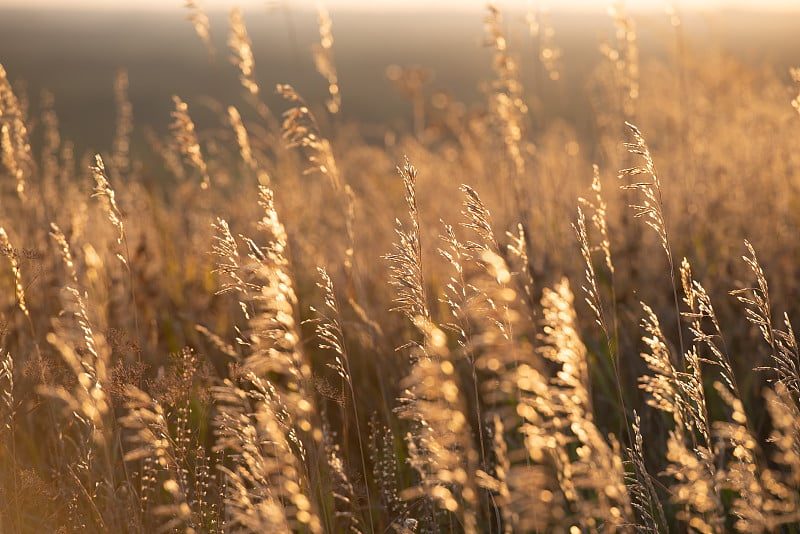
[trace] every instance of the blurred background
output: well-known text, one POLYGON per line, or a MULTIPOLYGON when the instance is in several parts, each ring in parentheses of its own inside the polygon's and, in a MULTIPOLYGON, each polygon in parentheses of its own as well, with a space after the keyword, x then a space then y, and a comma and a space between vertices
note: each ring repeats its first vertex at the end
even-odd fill
MULTIPOLYGON (((254 47, 257 80, 267 92, 278 83, 290 83, 310 102, 324 102, 327 86, 314 69, 311 47, 319 41, 315 2, 305 1, 201 1, 208 13, 216 55, 211 58, 187 19, 190 12, 180 0, 117 0, 110 2, 82 0, 66 3, 54 0, 0 0, 0 60, 12 81, 27 93, 34 109, 43 89, 53 93, 63 135, 74 142, 79 151, 104 149, 112 139, 114 124, 113 80, 119 68, 128 71, 136 131, 166 132, 174 93, 192 104, 200 127, 204 118, 196 103, 237 103, 242 94, 226 43, 229 30, 229 11, 239 6, 254 47)), ((491 79, 491 50, 484 46, 485 3, 475 0, 445 0, 440 2, 341 0, 324 3, 333 20, 334 51, 343 101, 341 115, 344 121, 358 121, 366 140, 382 140, 386 129, 409 128, 412 107, 387 78, 387 67, 393 65, 420 71, 428 98, 440 91, 472 108, 485 104, 481 81, 491 79)), ((579 0, 546 3, 521 1, 499 2, 512 53, 519 57, 525 90, 540 95, 542 115, 565 119, 583 136, 591 126, 586 82, 602 59, 599 44, 614 39, 614 24, 607 12, 610 2, 579 0), (536 59, 537 47, 525 17, 534 10, 546 14, 553 32, 552 41, 562 54, 558 81, 543 75, 536 59)), ((705 54, 729 55, 759 69, 769 68, 788 80, 788 67, 800 64, 799 33, 800 3, 792 1, 697 1, 681 5, 652 0, 628 1, 625 6, 636 22, 642 62, 667 60, 677 44, 705 54), (673 27, 671 12, 680 13, 680 28, 673 27)), ((285 107, 278 97, 264 96, 270 106, 285 107)))

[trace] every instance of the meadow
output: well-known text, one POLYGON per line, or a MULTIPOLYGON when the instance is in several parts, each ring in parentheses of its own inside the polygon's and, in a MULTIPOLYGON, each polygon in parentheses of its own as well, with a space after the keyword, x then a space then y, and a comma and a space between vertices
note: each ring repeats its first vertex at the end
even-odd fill
POLYGON ((626 532, 800 532, 800 353, 792 324, 800 312, 800 72, 691 44, 677 10, 665 15, 670 30, 660 55, 643 54, 635 20, 618 2, 608 18, 614 32, 598 46, 577 121, 549 105, 571 63, 546 12, 533 11, 521 20, 529 37, 526 63, 502 12, 489 5, 483 14, 486 81, 475 91, 481 105, 466 105, 453 93, 431 89, 428 70, 395 64, 385 70, 386 83, 401 97, 408 121, 380 129, 342 117, 345 81, 338 68, 336 19, 320 9, 312 59, 318 91, 309 99, 288 83, 265 86, 246 18, 236 9, 228 15, 224 48, 213 38, 208 13, 190 0, 185 9, 196 47, 214 65, 231 60, 233 101, 172 96, 166 131, 137 127, 128 71, 119 70, 108 90, 114 101, 113 133, 96 154, 62 134, 53 93, 32 97, 0 67, 0 532, 278 532, 329 533, 626 532))

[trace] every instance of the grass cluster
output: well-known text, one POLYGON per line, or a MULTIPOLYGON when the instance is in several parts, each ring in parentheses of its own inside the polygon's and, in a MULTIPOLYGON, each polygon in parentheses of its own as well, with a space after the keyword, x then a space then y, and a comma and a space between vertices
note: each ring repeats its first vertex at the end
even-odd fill
MULTIPOLYGON (((564 122, 543 120, 538 88, 526 88, 500 12, 490 7, 485 22, 495 77, 487 82, 485 107, 472 110, 440 93, 430 94, 417 69, 392 68, 387 77, 408 95, 414 126, 379 145, 362 141, 356 126, 343 122, 331 18, 321 11, 315 61, 330 96, 317 111, 288 85, 276 86, 287 107, 281 112, 266 107, 244 18, 234 10, 228 43, 249 108, 213 104, 217 125, 198 129, 191 115, 197 105, 175 96, 170 133, 149 135, 149 147, 131 147, 134 117, 123 72, 114 84, 119 116, 109 149, 91 157, 76 154, 71 141, 61 138, 50 94, 33 107, 0 66, 0 254, 0 532, 466 532, 796 532, 800 523, 800 353, 791 320, 797 314, 800 205, 799 96, 779 74, 746 67, 721 54, 690 55, 675 12, 675 53, 664 62, 639 59, 635 23, 619 5, 612 18, 618 33, 599 50, 605 59, 588 85, 594 108, 591 141, 564 122)), ((533 12, 528 20, 537 50, 539 84, 559 83, 562 59, 546 17, 533 12)), ((187 2, 191 22, 212 55, 208 18, 197 2, 187 2)))

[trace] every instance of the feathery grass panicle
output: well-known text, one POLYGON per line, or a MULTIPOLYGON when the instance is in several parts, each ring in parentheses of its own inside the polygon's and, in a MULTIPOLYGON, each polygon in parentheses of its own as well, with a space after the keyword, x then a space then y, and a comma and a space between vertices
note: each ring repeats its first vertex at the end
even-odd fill
POLYGON ((678 384, 682 391, 689 419, 686 423, 698 431, 703 439, 705 449, 712 450, 711 427, 708 414, 708 407, 701 369, 701 362, 717 366, 720 370, 725 382, 734 388, 736 381, 727 355, 719 348, 718 343, 723 342, 722 337, 710 299, 701 285, 693 280, 689 261, 683 258, 680 268, 681 281, 684 292, 684 300, 690 311, 682 315, 691 319, 690 331, 694 336, 692 347, 684 354, 685 372, 677 373, 681 380, 678 384), (703 318, 709 318, 717 331, 707 334, 703 331, 702 322, 703 318), (700 342, 710 350, 712 360, 700 356, 700 342))
MULTIPOLYGON (((231 287, 244 292, 241 300, 248 324, 238 340, 245 353, 242 363, 243 376, 241 385, 228 380, 213 391, 220 410, 217 420, 217 450, 230 450, 238 455, 232 468, 223 468, 228 480, 226 502, 233 524, 252 530, 273 531, 289 531, 302 525, 314 533, 321 532, 321 523, 308 496, 310 490, 308 469, 307 444, 315 444, 321 439, 320 430, 312 421, 315 412, 309 382, 311 371, 302 349, 300 332, 295 319, 297 300, 289 268, 287 235, 275 209, 272 190, 261 186, 258 199, 264 214, 257 227, 267 234, 268 244, 262 249, 252 239, 241 237, 250 249, 248 257, 252 264, 251 280, 244 285, 235 279, 231 287)), ((239 267, 237 276, 243 281, 236 244, 225 224, 220 221, 217 228, 223 232, 214 245, 231 262, 226 268, 234 271, 239 267)))
POLYGON ((613 366, 616 392, 620 410, 622 411, 624 427, 630 441, 632 441, 630 434, 627 409, 625 405, 618 349, 619 338, 616 308, 616 292, 614 280, 614 270, 610 252, 610 242, 608 238, 605 213, 606 207, 600 193, 599 169, 595 164, 592 188, 596 196, 594 203, 579 197, 579 203, 593 210, 592 216, 593 226, 600 234, 601 240, 600 246, 590 247, 585 216, 579 204, 577 226, 573 224, 577 237, 581 254, 585 265, 584 276, 586 284, 581 286, 585 296, 584 300, 594 315, 595 321, 601 329, 605 337, 609 357, 613 366), (591 253, 596 249, 602 250, 610 279, 613 325, 609 325, 606 312, 598 287, 598 279, 591 253))
POLYGON ((773 358, 777 358, 777 343, 772 325, 772 315, 768 284, 764 272, 759 263, 754 249, 750 242, 745 240, 745 246, 749 255, 741 256, 755 276, 758 287, 740 289, 730 292, 741 302, 747 306, 746 311, 747 317, 750 322, 757 326, 763 337, 773 351, 773 358))
POLYGON ((51 224, 51 235, 55 241, 67 274, 67 280, 62 292, 63 315, 53 321, 53 332, 47 335, 47 340, 58 349, 62 357, 77 379, 76 386, 72 394, 62 387, 44 392, 55 396, 66 402, 67 408, 77 416, 79 414, 92 424, 93 439, 101 447, 110 445, 110 438, 113 428, 109 427, 107 418, 110 414, 111 407, 106 392, 111 355, 110 349, 102 335, 94 330, 90 321, 84 295, 80 292, 77 274, 69 245, 63 233, 57 225, 51 224))
POLYGON ((678 292, 671 243, 664 214, 663 193, 655 165, 644 137, 637 127, 627 121, 626 124, 634 137, 635 142, 623 144, 630 153, 641 156, 644 161, 643 165, 620 170, 617 178, 632 178, 636 180, 639 175, 649 177, 649 181, 636 182, 622 185, 621 189, 639 191, 644 198, 641 204, 632 205, 635 217, 644 219, 645 223, 656 231, 668 261, 670 278, 672 285, 674 305, 677 323, 678 336, 680 343, 680 352, 677 356, 682 357, 684 350, 683 335, 680 323, 680 313, 678 292))
POLYGON ((15 286, 16 304, 25 315, 26 317, 30 317, 30 313, 25 298, 25 288, 20 267, 20 259, 18 251, 12 246, 5 228, 0 227, 0 255, 6 256, 10 262, 15 286))
POLYGON ((473 250, 490 250, 497 253, 500 251, 492 226, 491 214, 484 204, 475 190, 466 184, 462 184, 460 188, 465 196, 464 207, 462 214, 467 222, 461 224, 466 228, 473 230, 485 243, 480 243, 471 241, 467 243, 467 248, 473 250))
POLYGON ((196 34, 201 40, 207 51, 209 58, 213 61, 216 55, 216 51, 212 43, 210 22, 206 11, 202 4, 194 0, 186 0, 184 5, 191 13, 186 17, 191 23, 196 34))
MULTIPOLYGON (((261 250, 250 241, 250 256, 259 261, 269 261, 279 270, 283 282, 288 282, 289 273, 287 269, 289 264, 288 251, 288 237, 284 226, 280 220, 276 209, 273 190, 265 186, 259 186, 259 194, 258 203, 264 214, 258 222, 258 228, 268 235, 269 240, 266 250, 261 250)), ((290 285, 283 289, 292 289, 290 285)))
POLYGON ((672 362, 671 352, 668 346, 655 312, 648 305, 641 303, 645 316, 641 323, 646 335, 642 339, 649 350, 640 354, 649 370, 653 372, 653 376, 646 375, 639 378, 640 388, 649 395, 647 404, 659 410, 672 415, 677 426, 682 427, 687 423, 687 413, 680 385, 681 381, 679 375, 672 362))
MULTIPOLYGON (((742 402, 724 385, 716 380, 714 387, 727 406, 730 411, 730 421, 714 421, 714 437, 720 440, 717 445, 721 449, 716 453, 719 457, 723 456, 722 449, 729 446, 732 451, 731 459, 720 479, 721 484, 729 489, 739 492, 739 497, 734 500, 734 513, 744 519, 741 515, 742 511, 749 509, 749 513, 761 514, 763 496, 762 489, 754 476, 756 472, 756 442, 747 427, 748 421, 742 402), (738 514, 735 508, 740 508, 738 514)), ((750 532, 753 527, 758 531, 763 531, 765 526, 752 523, 746 525, 741 523, 735 526, 743 531, 750 532)))
POLYGON ((676 516, 698 532, 717 532, 724 520, 714 456, 711 446, 710 427, 698 358, 694 348, 685 354, 688 372, 679 372, 675 368, 657 317, 650 307, 642 303, 645 315, 641 325, 647 334, 642 338, 650 351, 640 354, 647 366, 655 375, 639 377, 640 389, 649 394, 646 402, 657 409, 672 416, 675 425, 668 433, 666 457, 669 463, 662 474, 671 477, 672 502, 681 507, 676 516), (701 434, 704 442, 698 443, 695 431, 701 434))
POLYGON ((338 192, 342 190, 342 183, 330 141, 321 134, 318 122, 302 97, 289 84, 279 84, 275 91, 294 106, 283 113, 282 134, 290 148, 299 147, 305 152, 310 166, 305 172, 319 172, 328 178, 334 190, 338 192))
MULTIPOLYGON (((315 322, 315 331, 320 340, 319 348, 332 350, 335 354, 333 363, 328 364, 340 377, 347 384, 350 394, 364 479, 366 484, 368 473, 366 463, 366 451, 363 443, 357 399, 350 368, 350 363, 343 332, 340 322, 340 312, 332 281, 324 268, 317 268, 322 282, 317 284, 324 294, 325 311, 320 311, 312 307, 311 311, 317 315, 315 322)), ((338 455, 338 450, 335 444, 329 443, 328 458, 329 463, 341 464, 342 460, 338 455)), ((365 491, 370 527, 374 524, 372 516, 372 508, 369 485, 365 491)), ((352 486, 343 471, 337 475, 346 488, 350 487, 350 492, 353 496, 352 486)), ((349 499, 355 504, 355 499, 349 499)))
POLYGON ((11 175, 16 177, 19 176, 19 168, 16 160, 10 125, 5 121, 0 124, 0 146, 2 146, 2 154, 0 154, 1 160, 4 166, 11 175))
POLYGON ((405 191, 405 198, 408 210, 411 228, 406 230, 398 218, 395 222, 395 231, 398 240, 394 245, 396 252, 385 256, 391 265, 391 279, 396 291, 394 301, 397 305, 391 310, 401 312, 413 323, 419 317, 430 320, 431 314, 428 306, 422 265, 419 216, 416 198, 416 189, 417 170, 406 157, 403 166, 398 166, 397 170, 403 180, 405 191))
POLYGON ((784 330, 777 329, 775 333, 778 339, 779 357, 776 363, 781 380, 788 388, 798 394, 800 394, 800 352, 794 332, 793 327, 789 319, 788 313, 784 313, 783 320, 784 326, 784 330))
POLYGON ((262 92, 255 73, 255 61, 252 42, 249 36, 240 10, 234 6, 230 13, 230 31, 227 42, 231 54, 230 60, 239 72, 239 80, 241 85, 245 90, 245 99, 267 126, 267 137, 271 138, 273 133, 278 131, 279 126, 272 112, 262 99, 262 92))
POLYGON ((748 255, 742 257, 756 278, 757 287, 753 287, 735 290, 730 293, 746 306, 745 312, 748 321, 757 327, 770 348, 770 365, 756 367, 757 370, 773 372, 777 375, 777 381, 781 382, 796 395, 800 395, 800 352, 788 314, 784 316, 785 331, 773 326, 771 303, 768 284, 764 272, 759 263, 754 249, 748 240, 744 242, 748 255))
POLYGON ((443 323, 441 327, 458 334, 457 343, 463 347, 467 342, 469 325, 466 320, 466 312, 473 292, 478 289, 468 283, 465 271, 473 260, 465 245, 459 241, 451 225, 441 222, 444 226, 444 234, 439 236, 445 244, 438 249, 439 254, 449 263, 454 273, 447 282, 440 300, 446 304, 452 317, 452 321, 443 323))
POLYGON ((692 278, 691 266, 687 259, 683 258, 680 269, 685 303, 690 311, 684 313, 684 317, 691 320, 689 329, 694 337, 693 342, 697 350, 701 346, 705 346, 711 354, 707 357, 700 356, 699 361, 717 366, 727 387, 739 395, 739 390, 717 316, 708 294, 703 286, 697 281, 692 278), (705 319, 709 320, 712 326, 711 331, 707 331, 703 324, 705 319))
POLYGON ((337 72, 334 61, 333 48, 332 22, 328 11, 320 4, 318 7, 318 23, 320 39, 320 44, 313 46, 313 57, 317 71, 325 78, 328 83, 328 89, 329 97, 326 103, 328 111, 332 114, 338 113, 341 107, 341 98, 337 72))
POLYGON ((52 331, 45 337, 60 355, 73 377, 61 384, 43 384, 36 387, 39 394, 61 402, 63 415, 70 425, 57 422, 63 435, 71 436, 65 443, 61 469, 64 491, 74 499, 76 510, 87 510, 93 512, 83 517, 96 528, 102 530, 123 528, 124 497, 115 493, 116 487, 128 486, 128 481, 120 481, 121 475, 115 465, 119 444, 116 440, 116 423, 109 394, 110 372, 112 351, 103 335, 95 330, 90 320, 87 304, 88 295, 81 292, 76 269, 68 241, 58 226, 51 222, 51 236, 55 242, 66 276, 61 292, 62 313, 52 320, 52 331))
POLYGON ((219 411, 216 417, 216 449, 228 451, 231 456, 232 466, 217 466, 226 477, 226 513, 230 518, 230 526, 237 526, 251 531, 288 533, 302 527, 315 534, 322 532, 321 522, 308 495, 310 490, 303 464, 306 460, 305 452, 294 431, 292 418, 280 401, 278 392, 270 383, 248 372, 240 385, 226 379, 222 385, 213 388, 213 394, 219 411))
POLYGON ((244 126, 241 116, 238 110, 235 106, 229 106, 227 110, 230 123, 234 131, 239 148, 241 157, 247 166, 251 168, 256 168, 257 164, 254 158, 247 131, 244 126))
POLYGON ((607 223, 607 205, 601 194, 602 189, 600 178, 599 167, 595 164, 593 168, 593 178, 591 188, 594 195, 594 199, 579 198, 577 226, 573 225, 577 235, 579 246, 585 265, 584 273, 587 286, 581 286, 586 296, 584 300, 592 311, 606 338, 610 357, 614 359, 615 370, 619 384, 620 377, 616 355, 616 343, 618 343, 618 324, 616 310, 616 286, 614 278, 615 271, 611 255, 611 249, 607 223), (600 294, 598 286, 598 275, 592 259, 592 254, 597 251, 601 251, 610 281, 611 302, 613 307, 610 325, 600 294), (593 229, 599 236, 599 243, 593 246, 590 242, 590 233, 587 227, 586 220, 582 207, 586 209, 590 215, 593 229))
POLYGON ((351 289, 354 285, 353 277, 355 246, 355 195, 352 188, 341 176, 331 142, 322 133, 317 119, 301 96, 297 94, 292 86, 285 84, 279 84, 275 91, 294 106, 284 112, 281 127, 282 135, 289 148, 300 148, 309 165, 302 173, 307 174, 317 172, 325 176, 334 191, 343 216, 346 242, 343 261, 348 285, 351 289))
POLYGON ((518 293, 509 286, 512 276, 504 259, 499 255, 489 251, 482 251, 477 260, 485 271, 472 282, 476 289, 474 298, 470 299, 466 314, 474 331, 467 349, 476 354, 475 366, 479 372, 487 373, 489 377, 484 377, 481 386, 484 402, 499 412, 503 419, 504 425, 513 426, 507 418, 515 419, 513 406, 517 399, 518 386, 514 372, 520 365, 533 363, 534 357, 529 336, 517 336, 517 331, 524 332, 523 315, 516 308, 518 304, 518 293))
POLYGON ((689 422, 700 434, 706 448, 711 448, 709 412, 705 389, 703 385, 703 377, 697 347, 693 346, 685 355, 686 372, 681 374, 683 380, 680 385, 684 392, 684 397, 687 401, 687 412, 690 418, 689 422))
POLYGON ((593 176, 591 188, 594 195, 594 199, 589 199, 582 197, 578 197, 579 204, 585 207, 590 211, 592 224, 599 234, 600 241, 591 251, 598 250, 602 252, 605 263, 609 272, 613 276, 615 270, 611 256, 611 248, 607 220, 608 205, 602 196, 602 186, 600 178, 599 165, 593 164, 593 176))
POLYGON ((470 258, 465 264, 475 271, 466 279, 467 299, 459 313, 467 335, 463 336, 463 352, 470 356, 476 415, 481 457, 480 469, 476 473, 476 484, 486 493, 482 495, 486 520, 498 529, 540 529, 546 527, 547 510, 556 485, 543 471, 530 465, 526 459, 531 448, 525 449, 519 441, 520 425, 525 414, 522 410, 521 391, 526 386, 522 378, 527 369, 533 374, 539 363, 531 344, 530 315, 518 310, 521 306, 528 310, 516 290, 511 287, 512 275, 503 257, 489 249, 490 245, 484 242, 463 245, 470 258), (492 425, 491 420, 498 420, 499 424, 492 425))
POLYGON ((345 463, 339 446, 334 440, 334 433, 324 425, 323 430, 323 448, 325 452, 329 473, 333 483, 334 517, 337 521, 336 526, 337 530, 357 534, 364 533, 365 529, 358 516, 354 512, 358 507, 355 487, 348 476, 345 463))
POLYGON ((353 298, 354 293, 356 261, 355 257, 356 243, 356 194, 349 184, 345 184, 343 193, 344 195, 344 211, 346 242, 346 247, 344 253, 343 265, 350 295, 349 301, 354 309, 360 308, 353 298))
POLYGON ((23 106, 11 86, 5 68, 0 63, 0 139, 3 151, 2 155, 2 163, 16 180, 16 193, 21 200, 25 200, 26 194, 27 181, 33 171, 33 160, 28 129, 26 125, 23 106))
POLYGON ((525 310, 532 324, 537 314, 534 273, 529 254, 529 237, 525 229, 525 224, 517 223, 516 232, 506 231, 506 237, 509 243, 505 245, 505 253, 509 266, 513 269, 514 281, 517 288, 525 303, 525 310))
POLYGON ((656 533, 667 531, 667 523, 663 508, 651 476, 646 468, 644 453, 644 441, 641 431, 641 420, 638 414, 634 409, 632 428, 633 434, 633 445, 626 450, 626 463, 629 468, 625 475, 626 483, 631 502, 631 506, 635 512, 637 520, 636 525, 637 531, 656 533))
MULTIPOLYGON (((103 204, 104 208, 109 220, 114 227, 117 233, 116 241, 119 246, 123 245, 126 241, 125 231, 121 213, 116 201, 116 194, 109 181, 106 172, 105 166, 101 157, 98 153, 95 157, 95 165, 90 168, 95 181, 94 191, 92 197, 100 198, 103 204)), ((126 257, 119 253, 115 255, 123 264, 127 265, 126 257)))
POLYGON ((549 12, 540 5, 531 5, 525 17, 531 37, 536 41, 538 50, 538 58, 548 76, 553 81, 558 81, 561 77, 561 71, 563 67, 561 63, 562 51, 555 42, 555 29, 550 20, 549 12))
POLYGON ((171 114, 173 121, 170 126, 171 130, 179 151, 187 162, 200 173, 202 178, 201 189, 207 189, 210 184, 210 178, 205 160, 197 137, 195 125, 188 112, 188 105, 174 94, 172 98, 175 106, 175 110, 171 114))
POLYGON ((569 402, 590 415, 592 411, 590 393, 588 362, 586 358, 586 349, 579 337, 576 328, 576 320, 573 304, 574 298, 567 280, 563 278, 553 289, 544 288, 542 297, 543 323, 542 346, 539 350, 544 357, 562 367, 553 380, 554 385, 571 391, 569 402))
POLYGON ((630 153, 641 156, 643 160, 643 165, 620 170, 618 178, 630 178, 637 180, 639 176, 643 176, 647 181, 635 182, 621 185, 621 189, 639 191, 643 197, 643 203, 631 206, 634 210, 634 216, 643 218, 646 224, 655 230, 660 240, 662 247, 667 255, 671 258, 670 244, 663 209, 663 200, 661 184, 650 152, 644 137, 638 128, 633 124, 625 122, 633 135, 635 142, 623 144, 630 153))
POLYGON ((2 351, 2 365, 0 365, 0 406, 4 412, 3 417, 0 421, 1 427, 8 430, 12 429, 16 409, 14 401, 14 360, 11 354, 6 351, 2 351))
POLYGON ((519 180, 525 173, 525 162, 520 145, 523 137, 523 118, 529 112, 523 96, 523 87, 519 79, 519 67, 516 60, 509 53, 507 40, 502 29, 502 17, 498 8, 490 4, 486 7, 489 12, 485 19, 485 30, 488 35, 487 44, 494 48, 492 67, 497 77, 492 83, 493 91, 490 103, 491 109, 500 122, 503 142, 508 156, 514 167, 514 184, 516 193, 522 192, 519 180))
POLYGON ((789 474, 788 479, 794 488, 800 487, 800 411, 794 402, 789 389, 783 383, 776 383, 773 388, 766 388, 764 393, 773 428, 769 441, 775 444, 774 460, 776 464, 784 466, 789 474))
POLYGON ((679 508, 674 515, 693 531, 710 534, 722 531, 724 523, 724 513, 719 493, 718 472, 714 464, 715 458, 713 452, 701 446, 690 448, 686 443, 681 427, 677 426, 668 433, 666 458, 669 463, 661 475, 671 478, 669 486, 672 504, 679 508))
POLYGON ((626 13, 624 0, 617 0, 608 10, 614 22, 616 47, 605 43, 600 48, 601 54, 607 58, 613 68, 613 77, 614 83, 622 99, 621 110, 627 119, 631 120, 635 116, 640 92, 639 75, 639 50, 636 29, 634 20, 626 13))
POLYGON ((231 62, 238 68, 240 75, 240 81, 242 85, 251 95, 256 96, 260 93, 260 88, 255 78, 255 62, 252 48, 252 44, 242 17, 241 12, 238 8, 233 8, 230 13, 230 32, 228 40, 228 45, 232 53, 231 62))
MULTIPOLYGON (((568 447, 568 442, 577 445, 576 456, 569 459, 571 466, 562 465, 561 482, 566 497, 576 507, 578 524, 596 528, 603 524, 609 529, 629 524, 633 518, 629 497, 625 484, 625 471, 616 439, 612 436, 605 437, 594 421, 586 348, 578 335, 572 293, 567 280, 563 280, 552 289, 545 288, 542 297, 543 318, 542 355, 561 367, 550 381, 550 406, 545 409, 543 415, 553 410, 552 430, 558 443, 560 434, 566 434, 560 446, 568 447), (594 493, 594 498, 578 497, 586 492, 594 493)), ((557 452, 555 457, 568 458, 557 452)))
POLYGON ((307 384, 311 371, 302 349, 299 327, 295 319, 297 300, 289 267, 288 250, 288 237, 275 209, 272 191, 261 185, 258 198, 264 214, 258 225, 259 229, 266 233, 268 240, 266 247, 259 247, 252 240, 245 238, 250 248, 249 258, 254 266, 252 283, 255 287, 246 296, 245 302, 250 310, 246 336, 239 341, 247 347, 247 355, 243 363, 245 369, 261 377, 271 372, 281 376, 285 395, 281 400, 289 406, 293 423, 306 433, 312 430, 310 418, 313 412, 307 384))
MULTIPOLYGON (((466 289, 470 292, 465 315, 473 325, 476 334, 471 341, 475 346, 467 346, 468 350, 481 355, 476 361, 478 367, 503 381, 510 377, 505 371, 512 370, 521 362, 529 359, 525 355, 531 347, 515 339, 514 328, 523 324, 522 315, 517 309, 519 292, 511 286, 517 279, 518 273, 514 273, 506 260, 515 258, 521 263, 520 268, 526 270, 520 290, 530 299, 533 280, 527 270, 527 250, 524 237, 508 234, 511 242, 506 248, 508 255, 499 245, 492 227, 491 215, 475 190, 465 184, 460 187, 465 196, 462 213, 466 221, 461 226, 472 231, 477 238, 458 245, 463 251, 465 265, 476 265, 477 271, 468 281, 466 289)), ((513 380, 508 383, 509 388, 501 388, 506 394, 513 390, 513 380)), ((531 318, 529 312, 526 317, 531 318)))
POLYGON ((352 388, 352 382, 345 348, 344 335, 339 320, 339 306, 335 295, 332 281, 324 268, 317 268, 321 281, 316 284, 323 292, 325 310, 319 310, 311 306, 311 311, 317 316, 314 321, 316 333, 320 340, 319 348, 332 350, 335 354, 333 363, 328 365, 352 388))
POLYGON ((506 156, 510 162, 510 169, 506 174, 506 185, 514 196, 510 201, 521 224, 525 227, 530 221, 530 201, 527 188, 523 187, 523 180, 526 176, 526 161, 524 153, 533 150, 533 144, 523 143, 528 109, 521 81, 518 62, 508 51, 508 44, 502 28, 502 17, 500 11, 491 4, 487 4, 489 13, 485 19, 485 30, 488 36, 487 44, 494 48, 492 67, 496 77, 491 86, 492 91, 489 96, 489 108, 505 150, 506 156))
POLYGON ((461 350, 460 356, 468 361, 469 367, 474 408, 482 472, 489 469, 489 459, 484 437, 488 431, 484 424, 484 418, 477 367, 474 336, 478 334, 473 328, 470 318, 470 310, 476 300, 480 299, 480 290, 471 283, 472 270, 476 268, 476 261, 468 247, 458 239, 452 226, 444 223, 444 235, 439 236, 447 245, 438 249, 439 254, 448 261, 454 273, 442 291, 440 301, 446 304, 452 317, 450 322, 442 324, 442 328, 451 332, 456 336, 455 341, 461 350))
POLYGON ((611 333, 607 324, 603 307, 600 297, 597 284, 597 277, 591 255, 591 249, 589 243, 589 239, 586 227, 586 219, 582 209, 578 206, 578 216, 577 223, 573 225, 578 241, 582 258, 583 258, 585 267, 584 274, 586 285, 582 285, 581 288, 585 294, 585 302, 594 314, 596 323, 600 326, 607 339, 611 340, 611 333))
POLYGON ((259 184, 264 185, 269 185, 271 181, 269 173, 260 165, 252 148, 248 132, 244 125, 240 114, 237 108, 230 105, 227 109, 230 124, 236 136, 236 138, 242 160, 255 176, 259 184))
MULTIPOLYGON (((244 280, 242 260, 238 250, 238 245, 230 230, 229 226, 226 220, 219 218, 212 225, 215 231, 212 247, 212 253, 218 259, 216 268, 214 272, 231 280, 222 282, 221 288, 217 290, 217 295, 229 292, 237 292, 242 294, 240 298, 244 298, 253 287, 244 280)), ((250 318, 246 306, 242 308, 246 318, 250 318)))
POLYGON ((143 510, 144 514, 151 512, 162 519, 158 530, 164 532, 179 528, 187 532, 196 532, 197 525, 193 522, 192 511, 187 499, 189 488, 183 464, 185 456, 180 453, 180 435, 176 438, 170 430, 168 424, 168 415, 163 405, 148 394, 132 385, 125 388, 125 413, 119 419, 119 424, 130 432, 126 438, 131 447, 125 454, 124 461, 131 462, 147 458, 153 462, 152 482, 159 484, 164 493, 170 496, 170 502, 166 504, 158 504, 159 499, 153 503, 147 502, 148 509, 143 510))
MULTIPOLYGON (((94 192, 92 196, 100 198, 108 218, 117 233, 116 240, 119 250, 115 255, 123 264, 128 275, 129 293, 136 336, 137 340, 140 334, 139 323, 139 317, 134 276, 129 263, 130 251, 122 215, 116 200, 116 193, 110 184, 102 158, 98 153, 95 157, 95 165, 90 167, 95 183, 94 192)), ((127 168, 127 153, 124 157, 120 156, 124 151, 116 155, 123 158, 124 162, 114 161, 118 172, 122 172, 123 168, 127 168)))
POLYGON ((429 498, 440 508, 456 515, 465 533, 478 533, 476 513, 479 508, 477 488, 474 483, 478 459, 478 455, 473 446, 469 421, 465 413, 466 407, 445 334, 426 317, 419 315, 413 320, 426 341, 418 350, 422 353, 414 358, 410 373, 401 383, 405 389, 398 400, 400 404, 395 411, 400 417, 414 422, 413 431, 407 434, 406 439, 409 450, 409 463, 419 474, 420 482, 418 487, 409 488, 401 494, 407 499, 423 497, 429 498))
POLYGON ((296 462, 272 407, 272 400, 269 395, 257 389, 246 391, 228 379, 222 384, 213 388, 213 395, 219 411, 215 417, 216 433, 215 451, 229 451, 234 467, 219 465, 218 469, 225 475, 225 513, 229 518, 229 527, 240 527, 252 531, 291 532, 289 520, 279 497, 286 490, 284 473, 290 476, 297 475, 296 462), (269 443, 272 447, 263 447, 269 443))
MULTIPOLYGON (((737 518, 733 527, 740 532, 758 532, 775 531, 785 524, 795 524, 800 518, 800 497, 798 497, 796 484, 785 485, 778 473, 760 464, 758 440, 751 430, 742 402, 722 382, 715 382, 715 388, 730 410, 730 421, 716 421, 713 428, 715 437, 719 440, 717 456, 728 458, 719 480, 721 486, 735 493, 730 512, 737 518), (730 454, 724 455, 726 449, 730 454)), ((778 429, 783 424, 778 416, 778 429)))

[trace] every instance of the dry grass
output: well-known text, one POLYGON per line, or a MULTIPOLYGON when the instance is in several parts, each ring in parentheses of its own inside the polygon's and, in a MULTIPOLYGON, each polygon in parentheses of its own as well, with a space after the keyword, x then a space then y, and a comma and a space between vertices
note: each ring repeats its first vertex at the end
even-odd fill
MULTIPOLYGON (((676 532, 798 532, 800 525, 800 354, 792 323, 797 314, 800 211, 796 203, 800 168, 796 90, 776 76, 681 51, 679 66, 640 62, 635 26, 619 5, 613 14, 618 34, 594 80, 597 138, 586 147, 567 126, 541 122, 524 86, 498 10, 491 7, 486 23, 494 70, 484 113, 468 113, 451 101, 428 102, 422 84, 413 86, 414 128, 385 147, 366 144, 338 114, 342 99, 333 50, 333 21, 320 10, 320 43, 313 53, 328 94, 323 107, 307 103, 289 84, 276 87, 289 106, 281 118, 265 105, 243 16, 233 11, 229 43, 250 108, 221 105, 217 127, 198 131, 187 103, 175 95, 170 133, 150 139, 153 153, 146 166, 131 154, 133 119, 124 72, 113 84, 120 117, 107 152, 79 159, 61 137, 49 94, 37 117, 0 66, 0 256, 0 335, 0 532, 676 532)), ((569 64, 544 13, 528 16, 548 83, 558 83, 569 64)), ((199 3, 187 2, 193 26, 213 58, 208 19, 199 3)))

